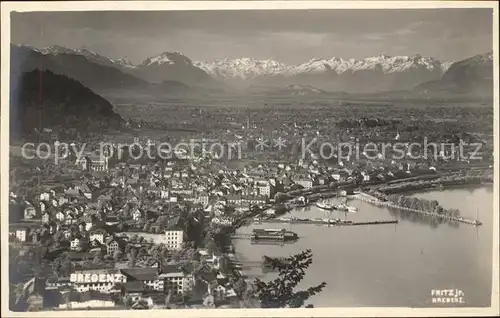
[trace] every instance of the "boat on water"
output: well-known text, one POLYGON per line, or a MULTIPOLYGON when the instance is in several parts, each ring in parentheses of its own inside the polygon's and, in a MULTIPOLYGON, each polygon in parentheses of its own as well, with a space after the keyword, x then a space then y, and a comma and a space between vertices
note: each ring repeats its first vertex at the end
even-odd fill
POLYGON ((323 202, 317 202, 316 205, 319 208, 326 210, 334 210, 335 208, 335 206, 334 205, 323 202))
POLYGON ((335 210, 337 210, 345 212, 354 213, 358 212, 358 209, 356 207, 347 205, 345 204, 339 204, 334 207, 335 210))
POLYGON ((251 240, 254 241, 260 240, 281 241, 287 241, 294 240, 298 239, 298 235, 296 233, 289 231, 285 229, 254 229, 251 236, 251 240))

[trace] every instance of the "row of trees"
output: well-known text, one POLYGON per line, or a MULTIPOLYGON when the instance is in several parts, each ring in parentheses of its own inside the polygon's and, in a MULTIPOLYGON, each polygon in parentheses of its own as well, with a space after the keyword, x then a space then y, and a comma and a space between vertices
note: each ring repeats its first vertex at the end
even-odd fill
POLYGON ((453 217, 457 217, 460 216, 460 211, 457 209, 445 209, 441 206, 437 200, 428 200, 420 198, 401 195, 395 194, 387 195, 387 199, 397 205, 404 207, 418 210, 428 212, 436 213, 453 217))

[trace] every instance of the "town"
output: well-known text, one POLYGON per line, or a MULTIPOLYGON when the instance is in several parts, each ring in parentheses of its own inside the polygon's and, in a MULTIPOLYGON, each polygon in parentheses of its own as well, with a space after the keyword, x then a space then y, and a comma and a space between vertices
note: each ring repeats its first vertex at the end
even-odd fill
MULTIPOLYGON (((231 240, 234 230, 253 218, 279 222, 292 218, 278 218, 294 205, 310 203, 327 196, 361 189, 372 196, 390 198, 396 193, 429 187, 492 182, 491 155, 488 151, 488 141, 483 141, 483 160, 476 162, 459 159, 449 160, 450 153, 440 149, 432 158, 395 160, 391 157, 376 156, 373 160, 310 157, 305 159, 297 149, 285 150, 272 149, 273 138, 269 140, 269 149, 258 149, 255 145, 259 137, 279 133, 269 128, 257 128, 245 112, 240 124, 225 120, 221 130, 212 129, 209 138, 240 143, 243 155, 238 158, 228 158, 199 147, 191 156, 174 154, 165 160, 155 151, 157 142, 129 132, 145 130, 127 123, 129 144, 151 150, 154 157, 102 156, 97 140, 87 136, 87 152, 79 157, 72 153, 55 164, 52 157, 44 160, 13 157, 12 163, 9 220, 11 305, 22 310, 129 308, 135 309, 166 308, 255 307, 255 288, 238 263, 231 240)), ((393 127, 407 125, 395 121, 374 119, 354 122, 340 121, 334 134, 318 124, 316 137, 347 136, 343 140, 405 142, 418 140, 421 133, 408 133, 393 127)), ((72 137, 67 131, 47 129, 38 135, 38 142, 59 143, 72 137)), ((280 136, 287 136, 287 144, 299 144, 300 124, 295 123, 279 132, 280 136)), ((434 205, 428 214, 445 214, 434 205)), ((119 154, 117 142, 108 143, 114 152, 119 154)), ((207 134, 202 132, 189 138, 206 138, 207 134)), ((180 138, 169 142, 184 142, 190 139, 180 138)), ((452 211, 449 218, 458 216, 458 211, 452 211)), ((217 108, 212 117, 220 114, 217 108)), ((450 140, 459 136, 452 133, 450 140)))

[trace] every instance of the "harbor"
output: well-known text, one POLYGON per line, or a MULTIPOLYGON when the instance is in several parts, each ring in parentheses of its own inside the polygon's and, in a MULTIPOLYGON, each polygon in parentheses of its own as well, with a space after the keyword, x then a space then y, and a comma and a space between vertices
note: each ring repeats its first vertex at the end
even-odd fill
MULTIPOLYGON (((408 278, 408 283, 415 287, 410 292, 416 303, 422 306, 426 304, 430 286, 438 284, 446 286, 452 282, 465 277, 478 292, 469 297, 476 304, 482 304, 480 299, 491 284, 490 269, 484 267, 493 247, 483 243, 490 240, 492 234, 489 226, 474 227, 457 223, 451 224, 440 218, 435 219, 416 213, 400 213, 395 209, 390 209, 348 196, 348 204, 359 208, 359 213, 347 213, 347 220, 357 223, 397 219, 399 223, 376 226, 348 226, 316 225, 305 223, 268 223, 263 218, 262 223, 247 219, 247 224, 236 231, 236 235, 250 233, 256 228, 284 228, 298 233, 298 240, 287 242, 252 242, 249 238, 233 240, 238 260, 245 275, 251 279, 255 277, 268 280, 275 279, 277 272, 269 267, 263 265, 263 256, 285 258, 310 248, 313 253, 313 261, 304 280, 306 286, 314 285, 319 281, 326 281, 328 285, 324 293, 313 299, 315 306, 328 305, 334 298, 336 306, 347 306, 355 304, 358 298, 368 304, 387 301, 386 296, 379 293, 382 287, 390 290, 391 304, 404 305, 408 296, 400 294, 401 285, 388 279, 395 276, 408 278), (475 257, 464 263, 464 253, 475 257), (355 300, 345 295, 357 295, 355 300), (409 272, 415 273, 415 277, 408 277, 409 272), (402 264, 403 259, 412 261, 402 264), (471 266, 479 271, 470 271, 471 266), (386 254, 391 249, 394 253, 386 254)), ((416 194, 417 197, 438 201, 444 206, 451 208, 459 208, 462 216, 473 219, 476 215, 477 206, 483 202, 491 204, 484 206, 485 210, 492 211, 492 191, 487 188, 475 188, 471 190, 462 188, 431 191, 416 194), (472 199, 463 200, 466 196, 472 199)), ((345 219, 345 213, 338 211, 327 211, 317 208, 313 202, 306 208, 295 208, 284 214, 274 218, 291 217, 312 219, 316 218, 345 219)), ((481 220, 484 224, 491 224, 493 213, 480 212, 481 220)), ((331 204, 339 204, 343 198, 328 199, 331 204)))

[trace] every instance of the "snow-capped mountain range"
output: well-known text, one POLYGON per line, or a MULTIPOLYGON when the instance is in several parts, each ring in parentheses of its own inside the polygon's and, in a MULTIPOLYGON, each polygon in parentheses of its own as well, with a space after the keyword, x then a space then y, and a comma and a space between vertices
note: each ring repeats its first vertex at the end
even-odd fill
POLYGON ((50 47, 44 48, 39 50, 35 48, 31 48, 45 55, 73 54, 80 55, 85 57, 90 60, 94 60, 102 63, 123 66, 121 67, 135 68, 136 66, 128 60, 124 58, 114 59, 104 56, 92 51, 85 48, 72 49, 56 45, 50 47))
POLYGON ((157 56, 151 57, 150 57, 145 60, 140 64, 144 66, 160 65, 165 64, 170 65, 178 63, 181 64, 192 65, 192 61, 187 57, 181 53, 179 52, 165 52, 157 56))
MULTIPOLYGON (((424 57, 418 54, 411 56, 396 56, 380 55, 363 59, 323 58, 314 58, 299 64, 287 64, 274 59, 260 60, 248 57, 233 59, 224 59, 213 61, 193 61, 188 57, 179 52, 166 52, 147 58, 139 64, 135 64, 124 58, 111 58, 84 48, 74 49, 58 46, 41 49, 25 46, 16 46, 28 48, 41 54, 64 60, 69 55, 83 56, 88 62, 114 68, 121 72, 151 83, 161 83, 167 81, 176 81, 191 86, 208 86, 218 89, 228 86, 246 88, 257 86, 290 87, 294 85, 314 87, 322 91, 354 93, 366 93, 382 91, 410 90, 422 83, 439 80, 466 60, 454 62, 442 62, 431 57, 424 57)), ((480 62, 485 65, 484 59, 492 62, 492 55, 485 54, 480 62)))
POLYGON ((280 75, 289 77, 304 74, 321 74, 327 72, 333 72, 339 75, 348 72, 352 73, 364 70, 379 70, 385 74, 403 72, 410 69, 421 69, 443 73, 449 68, 452 62, 441 62, 433 58, 427 58, 419 55, 411 56, 396 56, 378 55, 380 56, 370 57, 361 60, 353 59, 345 59, 334 57, 329 59, 319 58, 315 58, 303 63, 292 65, 288 65, 279 61, 270 59, 266 60, 258 60, 250 58, 228 59, 207 62, 203 61, 194 62, 194 65, 202 69, 210 75, 216 78, 225 79, 233 78, 242 79, 252 79, 261 76, 273 76, 280 75))
POLYGON ((385 74, 401 72, 411 69, 425 69, 431 71, 439 70, 443 74, 454 62, 441 62, 436 59, 419 55, 409 56, 394 56, 382 55, 360 59, 344 59, 335 57, 329 58, 314 58, 300 64, 290 65, 274 59, 259 60, 248 57, 210 61, 192 61, 180 52, 165 52, 155 56, 146 58, 142 63, 136 65, 124 58, 113 59, 84 48, 72 49, 56 45, 41 49, 32 48, 44 54, 75 54, 82 55, 89 59, 129 68, 136 68, 140 66, 169 65, 180 63, 180 64, 193 65, 203 70, 212 77, 226 79, 236 78, 241 79, 251 79, 261 76, 274 76, 278 75, 291 76, 302 74, 319 74, 332 71, 339 75, 348 72, 352 73, 364 70, 380 70, 385 74))

